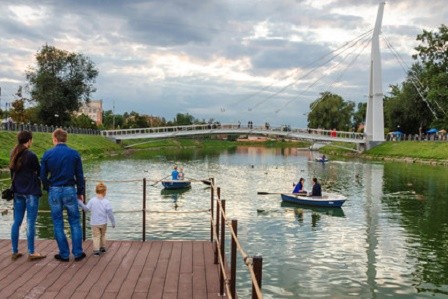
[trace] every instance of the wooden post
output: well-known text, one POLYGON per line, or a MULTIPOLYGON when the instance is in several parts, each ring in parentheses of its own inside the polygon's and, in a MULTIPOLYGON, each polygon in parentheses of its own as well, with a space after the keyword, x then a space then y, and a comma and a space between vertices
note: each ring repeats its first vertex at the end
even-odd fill
MULTIPOLYGON (((82 223, 83 241, 87 240, 86 239, 86 214, 84 210, 82 210, 82 223)), ((84 205, 86 202, 86 178, 84 178, 84 185, 83 200, 84 205)))
POLYGON ((143 218, 142 225, 142 241, 145 242, 146 240, 146 178, 143 178, 143 207, 142 214, 143 218))
MULTIPOLYGON (((220 204, 219 206, 220 198, 219 199, 220 190, 218 186, 217 191, 217 200, 215 217, 216 221, 215 228, 216 237, 216 241, 220 240, 219 235, 220 218, 220 204)), ((218 255, 217 242, 215 242, 215 255, 214 264, 218 264, 218 255)))
MULTIPOLYGON (((225 209, 225 200, 221 200, 222 209, 221 218, 221 228, 220 241, 221 259, 224 264, 220 267, 225 270, 225 221, 224 217, 225 209)), ((224 276, 220 270, 220 294, 224 296, 224 276)))
MULTIPOLYGON (((261 290, 262 282, 262 263, 263 259, 262 256, 253 256, 253 267, 256 278, 258 285, 260 288, 261 290)), ((257 294, 253 285, 252 286, 252 298, 254 299, 258 299, 258 298, 257 294)))
MULTIPOLYGON (((232 298, 236 298, 236 266, 237 268, 236 261, 237 256, 236 252, 237 248, 235 240, 232 236, 231 238, 231 264, 230 269, 231 273, 230 286, 231 296, 232 298)), ((232 228, 236 237, 237 237, 238 223, 237 219, 232 219, 232 228)))
POLYGON ((210 232, 210 242, 213 242, 213 227, 214 219, 213 215, 214 211, 214 188, 212 183, 211 192, 211 197, 210 204, 211 206, 210 211, 211 215, 210 232))

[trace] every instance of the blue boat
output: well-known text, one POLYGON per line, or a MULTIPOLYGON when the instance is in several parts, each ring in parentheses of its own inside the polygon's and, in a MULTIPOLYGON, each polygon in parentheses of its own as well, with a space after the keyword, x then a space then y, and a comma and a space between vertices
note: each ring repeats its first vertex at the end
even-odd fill
POLYGON ((282 201, 304 205, 324 207, 341 207, 344 203, 346 201, 346 197, 338 194, 330 193, 323 193, 321 197, 310 196, 306 196, 294 194, 281 194, 282 201))
POLYGON ((191 181, 189 180, 162 180, 161 182, 165 189, 181 189, 190 188, 191 186, 191 181))

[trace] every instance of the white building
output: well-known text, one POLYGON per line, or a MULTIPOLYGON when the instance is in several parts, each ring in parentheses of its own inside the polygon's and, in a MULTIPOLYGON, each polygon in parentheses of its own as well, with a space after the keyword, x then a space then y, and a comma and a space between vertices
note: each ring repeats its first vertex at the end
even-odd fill
POLYGON ((97 125, 101 125, 103 121, 102 117, 103 113, 102 100, 91 100, 88 104, 84 103, 82 107, 79 110, 76 115, 78 116, 82 114, 86 115, 91 119, 96 122, 97 125))

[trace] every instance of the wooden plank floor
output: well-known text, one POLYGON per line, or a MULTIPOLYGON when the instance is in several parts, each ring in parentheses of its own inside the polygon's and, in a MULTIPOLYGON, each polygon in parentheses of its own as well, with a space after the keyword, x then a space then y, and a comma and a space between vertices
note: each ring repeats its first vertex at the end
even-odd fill
MULTIPOLYGON (((11 240, 0 240, 0 298, 138 298, 180 298, 219 298, 219 287, 218 266, 214 264, 212 243, 208 241, 109 241, 107 251, 99 257, 92 255, 92 241, 87 241, 82 245, 88 257, 79 262, 75 262, 72 255, 68 263, 58 261, 53 258, 58 252, 56 240, 36 240, 36 252, 47 255, 45 259, 34 261, 28 261, 27 254, 15 261, 11 260, 11 240)), ((20 240, 19 246, 20 252, 26 253, 27 244, 25 240, 20 240)))

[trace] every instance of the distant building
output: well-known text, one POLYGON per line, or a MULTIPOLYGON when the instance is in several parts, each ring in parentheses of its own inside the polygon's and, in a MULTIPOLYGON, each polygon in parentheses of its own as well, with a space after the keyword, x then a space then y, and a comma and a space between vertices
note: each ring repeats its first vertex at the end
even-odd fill
POLYGON ((91 119, 96 122, 97 125, 101 125, 103 122, 103 118, 102 120, 103 113, 102 100, 91 100, 88 104, 84 103, 83 105, 76 114, 78 116, 82 114, 86 115, 91 119))

